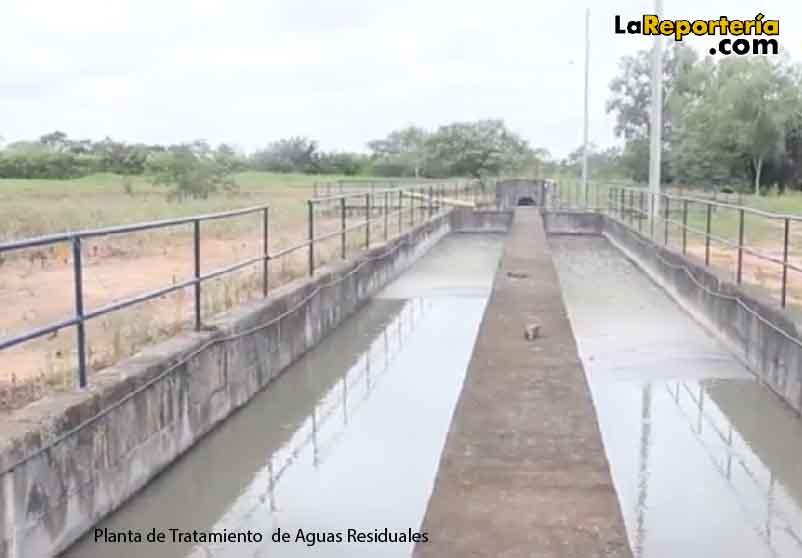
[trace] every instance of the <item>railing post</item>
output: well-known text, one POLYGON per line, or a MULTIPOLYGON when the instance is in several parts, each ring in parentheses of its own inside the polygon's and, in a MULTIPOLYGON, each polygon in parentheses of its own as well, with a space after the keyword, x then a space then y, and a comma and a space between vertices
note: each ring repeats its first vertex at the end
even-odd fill
POLYGON ((635 214, 635 200, 634 191, 630 189, 629 194, 629 218, 630 226, 633 226, 634 221, 636 217, 635 214))
POLYGON ((744 232, 744 209, 739 209, 739 221, 738 244, 737 264, 736 279, 736 284, 741 284, 742 280, 742 264, 743 254, 744 232))
POLYGON ((784 237, 783 260, 782 285, 781 288, 781 307, 786 308, 787 288, 787 278, 788 260, 789 244, 790 222, 789 218, 784 218, 784 237))
POLYGON ((664 196, 665 207, 664 214, 664 246, 668 246, 669 242, 669 224, 670 208, 669 210, 670 203, 670 199, 668 196, 664 196))
POLYGON ((409 196, 410 208, 410 227, 414 226, 414 212, 415 208, 414 207, 415 203, 414 200, 415 200, 413 191, 411 191, 409 196))
POLYGON ((687 252, 687 228, 688 206, 688 200, 684 198, 683 203, 683 214, 682 241, 682 252, 684 256, 687 252))
POLYGON ((710 243, 711 223, 712 205, 708 203, 706 206, 706 217, 705 250, 705 266, 709 266, 710 254, 710 243))
POLYGON ((87 384, 86 355, 86 348, 84 316, 83 299, 81 240, 79 236, 75 236, 72 240, 73 272, 74 276, 75 304, 75 313, 78 321, 76 325, 77 335, 78 381, 78 386, 83 389, 87 384))
POLYGON ((649 192, 649 205, 648 210, 650 225, 650 238, 654 241, 654 232, 655 218, 654 220, 655 214, 654 209, 655 205, 655 201, 654 196, 656 195, 652 192, 649 192))
POLYGON ((433 186, 429 185, 429 198, 428 202, 429 206, 429 219, 433 218, 434 212, 434 201, 433 197, 434 195, 434 191, 433 186))
POLYGON ((639 234, 642 234, 643 208, 643 204, 644 198, 642 189, 638 193, 638 230, 639 234))
POLYGON ((346 260, 347 256, 347 229, 346 206, 346 200, 343 196, 340 199, 341 225, 341 258, 346 260))
POLYGON ((269 230, 269 207, 263 208, 263 236, 262 240, 263 244, 263 296, 267 298, 269 285, 268 281, 269 267, 269 247, 268 243, 269 237, 268 238, 269 230))
POLYGON ((308 241, 309 245, 308 256, 308 268, 310 276, 314 276, 315 265, 314 248, 314 239, 315 235, 314 222, 314 205, 311 199, 308 203, 308 241))
POLYGON ((371 194, 369 193, 365 195, 366 210, 365 233, 365 248, 369 250, 370 244, 370 238, 371 216, 371 194))
POLYGON ((389 213, 388 215, 389 207, 388 203, 389 201, 389 190, 385 190, 384 195, 384 237, 385 243, 388 239, 388 225, 389 213))
POLYGON ((403 190, 399 188, 398 191, 398 200, 399 198, 398 207, 398 234, 400 235, 403 230, 403 190))
POLYGON ((619 203, 621 220, 624 221, 626 211, 625 210, 625 193, 624 189, 620 189, 620 199, 619 203))
POLYGON ((195 330, 200 331, 202 325, 201 306, 201 285, 200 252, 201 248, 200 244, 200 220, 196 219, 193 223, 194 264, 194 288, 195 310, 195 330))

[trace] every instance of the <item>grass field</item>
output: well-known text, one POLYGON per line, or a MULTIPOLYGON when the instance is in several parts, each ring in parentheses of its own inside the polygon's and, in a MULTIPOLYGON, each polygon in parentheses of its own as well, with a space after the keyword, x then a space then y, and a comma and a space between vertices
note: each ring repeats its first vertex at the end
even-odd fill
POLYGON ((130 178, 131 194, 126 194, 123 177, 111 174, 98 174, 72 180, 0 180, 0 241, 55 232, 153 220, 220 211, 268 203, 275 206, 277 219, 284 215, 290 219, 304 210, 298 200, 307 197, 315 181, 332 181, 343 177, 329 175, 323 176, 246 172, 234 175, 241 191, 233 195, 217 194, 205 200, 168 201, 165 188, 152 185, 148 177, 136 176, 130 178))
MULTIPOLYGON (((67 231, 201 214, 259 205, 270 204, 270 252, 303 242, 307 235, 307 199, 312 196, 314 182, 337 180, 337 176, 282 175, 250 172, 235 176, 241 190, 235 194, 216 194, 204 200, 167 201, 167 192, 142 177, 133 177, 127 192, 122 177, 105 174, 74 180, 0 180, 0 241, 67 231)), ((192 277, 192 225, 90 239, 82 244, 85 308, 92 309, 126 298, 169 286, 192 277)), ((73 276, 68 242, 53 247, 17 251, 0 259, 0 339, 69 317, 74 313, 73 276)), ((173 334, 190 323, 194 307, 191 289, 184 289, 154 300, 87 322, 87 344, 91 370, 98 371, 138 351, 143 346, 173 334)), ((0 410, 17 408, 53 390, 69 389, 73 384, 76 359, 74 328, 66 328, 56 334, 14 347, 0 353, 0 410)), ((262 254, 262 216, 254 215, 202 223, 201 248, 202 274, 262 254)), ((202 312, 207 317, 261 295, 261 265, 254 266, 202 285, 202 312)), ((269 283, 274 287, 306 273, 306 249, 270 262, 269 283)), ((339 236, 315 248, 319 264, 339 256, 339 236)), ((316 218, 318 235, 338 228, 340 219, 322 214, 316 218)), ((364 232, 355 231, 348 236, 352 252, 364 245, 364 232)), ((348 226, 365 219, 357 216, 349 219, 348 226)), ((381 232, 373 232, 373 242, 381 240, 381 232)))

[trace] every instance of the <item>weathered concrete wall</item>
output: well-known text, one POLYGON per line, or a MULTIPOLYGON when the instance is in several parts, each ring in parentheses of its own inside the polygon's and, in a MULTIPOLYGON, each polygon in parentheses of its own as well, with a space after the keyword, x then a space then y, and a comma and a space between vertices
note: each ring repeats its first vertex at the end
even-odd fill
POLYGON ((560 291, 538 208, 521 208, 516 211, 453 419, 422 528, 430 542, 415 545, 414 558, 472 557, 627 558, 631 556, 624 525, 597 422, 596 414, 560 291), (533 340, 524 339, 524 327, 534 321, 541 325, 541 336, 533 340))
POLYGON ((603 227, 603 217, 600 213, 569 211, 562 211, 558 212, 544 212, 543 217, 544 221, 544 225, 549 234, 572 235, 601 235, 603 227))
POLYGON ((532 200, 530 205, 545 206, 553 181, 540 179, 508 179, 498 181, 496 185, 496 207, 503 209, 510 209, 520 205, 522 200, 532 200))
POLYGON ((353 312, 374 293, 423 254, 452 228, 449 213, 355 259, 320 269, 314 278, 302 279, 274 291, 268 299, 237 308, 208 323, 207 331, 185 333, 150 348, 121 364, 93 376, 88 391, 55 395, 30 405, 3 422, 0 449, 0 497, 4 505, 0 518, 0 558, 27 558, 53 556, 129 498, 151 478, 236 409, 246 403, 271 380, 353 312))
POLYGON ((504 232, 508 231, 511 225, 513 217, 513 211, 478 210, 474 210, 466 208, 455 208, 451 213, 451 226, 453 231, 458 232, 504 232))
MULTIPOLYGON (((603 215, 601 232, 614 245, 641 268, 681 306, 710 331, 763 382, 798 413, 802 413, 802 343, 799 328, 790 316, 771 302, 749 293, 728 279, 717 274, 713 270, 656 243, 612 219, 603 215)), ((567 227, 564 222, 577 218, 577 228, 584 218, 575 213, 556 213, 551 223, 562 223, 562 227, 549 230, 550 234, 558 234, 567 227)))

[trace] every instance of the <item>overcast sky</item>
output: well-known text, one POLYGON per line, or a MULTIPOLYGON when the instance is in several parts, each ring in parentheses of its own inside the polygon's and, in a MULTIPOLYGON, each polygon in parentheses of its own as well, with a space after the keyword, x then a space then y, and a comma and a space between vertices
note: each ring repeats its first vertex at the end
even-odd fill
MULTIPOLYGON (((613 34, 614 14, 634 19, 653 10, 653 1, 503 0, 317 0, 79 0, 61 1, 0 0, 0 134, 7 142, 37 136, 59 128, 72 137, 170 143, 202 138, 214 143, 228 142, 249 150, 290 134, 317 138, 325 149, 364 150, 366 142, 410 123, 429 128, 454 121, 499 117, 533 144, 562 157, 582 142, 584 8, 591 3, 591 140, 601 145, 613 144, 612 120, 603 109, 619 57, 651 45, 649 38, 613 34)), ((780 40, 793 58, 802 59, 802 4, 796 0, 664 0, 666 17, 751 19, 759 12, 780 21, 780 40)), ((709 48, 707 41, 692 37, 685 40, 694 46, 709 48)))

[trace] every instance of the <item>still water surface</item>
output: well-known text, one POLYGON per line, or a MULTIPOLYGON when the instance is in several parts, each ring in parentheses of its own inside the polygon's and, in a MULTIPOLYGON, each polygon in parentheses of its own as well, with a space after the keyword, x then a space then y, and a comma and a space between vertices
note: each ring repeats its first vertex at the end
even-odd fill
POLYGON ((94 542, 91 532, 64 554, 63 558, 141 558, 305 556, 409 556, 412 544, 317 544, 311 549, 303 543, 271 543, 269 534, 278 529, 297 535, 297 530, 347 533, 349 527, 370 533, 373 529, 417 532, 427 505, 439 459, 499 259, 503 239, 499 236, 465 234, 448 236, 414 266, 288 370, 246 406, 221 425, 123 507, 98 526, 115 532, 133 530, 145 533, 152 528, 215 531, 259 531, 266 539, 260 544, 106 544, 94 542))
POLYGON ((761 558, 765 557, 796 558, 802 557, 802 421, 702 328, 669 299, 667 295, 602 238, 551 238, 551 243, 566 304, 589 381, 631 545, 636 558, 695 557, 761 558))

